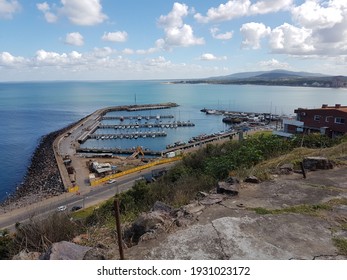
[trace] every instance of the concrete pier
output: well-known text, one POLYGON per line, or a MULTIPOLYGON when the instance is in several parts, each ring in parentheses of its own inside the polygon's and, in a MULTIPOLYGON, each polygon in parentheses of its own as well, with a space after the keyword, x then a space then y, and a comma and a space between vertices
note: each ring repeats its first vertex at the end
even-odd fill
POLYGON ((118 130, 127 129, 149 128, 170 128, 187 127, 191 127, 195 126, 195 124, 190 122, 185 122, 177 121, 179 122, 167 123, 148 123, 140 124, 142 123, 129 124, 109 125, 101 124, 97 127, 100 129, 114 129, 118 130))
POLYGON ((129 139, 130 138, 138 138, 143 137, 141 138, 151 137, 155 138, 156 137, 163 137, 167 136, 167 133, 163 131, 158 131, 160 132, 151 131, 153 132, 137 132, 131 133, 111 134, 92 134, 88 136, 88 139, 106 140, 110 139, 125 138, 129 139))
POLYGON ((174 118, 174 116, 172 115, 146 115, 142 116, 105 116, 101 117, 101 120, 125 120, 140 119, 144 120, 157 119, 167 119, 174 118))

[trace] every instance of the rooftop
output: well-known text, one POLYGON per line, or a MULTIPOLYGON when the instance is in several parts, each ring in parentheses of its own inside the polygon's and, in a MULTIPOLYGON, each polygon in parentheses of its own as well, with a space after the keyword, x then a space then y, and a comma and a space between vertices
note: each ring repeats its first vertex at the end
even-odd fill
POLYGON ((323 104, 321 108, 307 109, 309 108, 299 108, 296 110, 336 110, 340 111, 345 112, 347 113, 347 106, 343 106, 340 104, 336 104, 333 106, 328 106, 328 104, 323 104))

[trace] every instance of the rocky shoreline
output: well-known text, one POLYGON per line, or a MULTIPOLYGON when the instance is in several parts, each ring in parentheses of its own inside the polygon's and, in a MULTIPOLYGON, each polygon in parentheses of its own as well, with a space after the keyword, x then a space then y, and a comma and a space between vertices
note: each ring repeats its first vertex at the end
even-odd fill
POLYGON ((23 182, 18 185, 15 191, 6 198, 0 205, 0 212, 11 209, 23 207, 48 198, 59 195, 65 192, 65 189, 58 168, 53 149, 53 143, 57 137, 73 127, 77 123, 73 123, 62 129, 50 133, 42 137, 38 145, 33 154, 28 168, 26 174, 23 179, 23 182))

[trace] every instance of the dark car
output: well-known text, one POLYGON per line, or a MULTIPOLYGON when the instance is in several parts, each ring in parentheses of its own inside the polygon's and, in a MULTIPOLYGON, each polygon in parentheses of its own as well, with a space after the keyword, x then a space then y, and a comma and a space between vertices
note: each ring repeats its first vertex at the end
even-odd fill
POLYGON ((82 209, 82 206, 73 206, 71 209, 72 212, 82 209))

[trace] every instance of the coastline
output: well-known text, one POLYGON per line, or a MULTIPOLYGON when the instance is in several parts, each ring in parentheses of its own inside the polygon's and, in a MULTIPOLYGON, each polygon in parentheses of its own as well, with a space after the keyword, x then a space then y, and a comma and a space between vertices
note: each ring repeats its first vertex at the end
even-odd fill
MULTIPOLYGON (((21 208, 62 194, 66 192, 66 189, 60 172, 53 145, 56 139, 70 130, 75 126, 82 122, 90 116, 90 114, 77 121, 70 124, 63 128, 45 135, 40 138, 40 141, 33 154, 22 182, 16 186, 13 192, 6 198, 0 201, 0 214, 5 213, 10 210, 21 208)), ((163 106, 174 107, 179 106, 175 103, 167 102, 166 103, 141 105, 117 106, 102 108, 103 113, 114 110, 119 110, 143 108, 143 106, 163 106)))
POLYGON ((36 202, 59 195, 65 192, 65 189, 60 174, 54 153, 53 147, 53 143, 57 137, 73 127, 77 123, 81 121, 81 119, 61 129, 42 136, 38 145, 33 153, 25 175, 22 182, 16 186, 16 189, 6 198, 0 202, 0 214, 10 209, 12 209, 24 207, 36 202))

